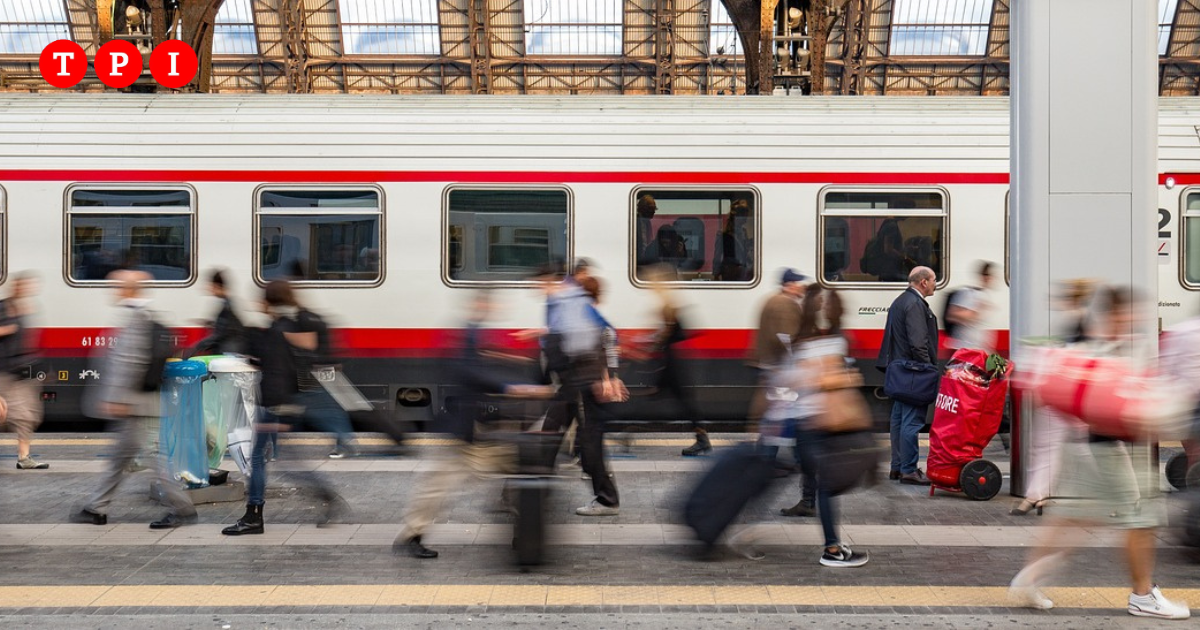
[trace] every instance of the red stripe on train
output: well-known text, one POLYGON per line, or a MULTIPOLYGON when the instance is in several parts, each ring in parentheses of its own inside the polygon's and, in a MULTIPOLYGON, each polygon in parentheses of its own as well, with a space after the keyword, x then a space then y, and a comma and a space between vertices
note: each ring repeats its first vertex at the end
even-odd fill
POLYGON ((1165 185, 1168 178, 1173 179, 1176 185, 1193 185, 1200 184, 1200 173, 1165 173, 1159 175, 1159 185, 1165 185))
MULTIPOLYGON (((358 357, 391 358, 431 358, 453 356, 458 330, 452 329, 369 328, 344 328, 334 330, 336 346, 347 355, 358 357)), ((704 329, 691 331, 689 338, 680 345, 680 353, 688 359, 743 359, 753 342, 755 331, 748 329, 704 329)), ((44 328, 40 330, 39 346, 44 354, 51 357, 80 357, 107 346, 110 341, 105 335, 106 330, 98 328, 44 328)), ((495 349, 532 356, 536 351, 536 342, 516 340, 511 329, 488 329, 484 342, 487 346, 495 349)), ((876 329, 853 329, 845 331, 854 356, 861 358, 872 358, 877 355, 884 331, 876 329)), ((195 343, 203 337, 205 330, 197 328, 176 328, 181 337, 179 344, 187 346, 195 343)), ((635 343, 652 331, 641 329, 625 329, 620 332, 624 343, 635 343)), ((1009 331, 996 331, 998 350, 1007 352, 1009 345, 1009 331)), ((942 348, 943 355, 949 354, 942 348)))
POLYGON ((544 184, 561 183, 730 184, 757 184, 780 183, 932 185, 941 184, 1009 184, 1009 173, 840 172, 651 172, 633 171, 611 172, 535 171, 372 171, 260 170, 0 170, 0 180, 25 181, 152 182, 355 183, 390 182, 447 182, 544 184))

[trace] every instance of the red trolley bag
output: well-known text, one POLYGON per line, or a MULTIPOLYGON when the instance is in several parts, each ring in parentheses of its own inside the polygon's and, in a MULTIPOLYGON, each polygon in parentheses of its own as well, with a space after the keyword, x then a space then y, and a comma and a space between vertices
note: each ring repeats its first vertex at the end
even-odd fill
POLYGON ((1002 373, 992 376, 987 369, 988 354, 980 350, 960 349, 952 357, 940 382, 930 434, 930 445, 927 463, 927 475, 931 482, 930 495, 938 488, 962 493, 974 500, 990 500, 1000 491, 1003 475, 994 463, 981 458, 983 449, 997 433, 1002 422, 1011 364, 1005 365, 1002 373))

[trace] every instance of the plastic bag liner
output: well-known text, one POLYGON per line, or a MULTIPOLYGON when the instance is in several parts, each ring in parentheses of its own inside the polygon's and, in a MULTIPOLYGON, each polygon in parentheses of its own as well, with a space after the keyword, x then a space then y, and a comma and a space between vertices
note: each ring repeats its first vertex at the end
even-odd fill
POLYGON ((998 431, 1002 421, 1009 376, 1013 367, 1009 363, 1002 373, 992 376, 986 369, 988 356, 986 352, 970 349, 961 349, 954 354, 947 366, 940 382, 930 434, 930 444, 926 474, 933 483, 946 488, 958 488, 962 466, 980 457, 983 450, 998 431))
POLYGON ((202 380, 207 371, 203 363, 190 361, 168 362, 164 369, 164 382, 160 393, 162 414, 159 435, 160 450, 172 478, 183 482, 192 487, 208 486, 208 462, 202 396, 202 380))
POLYGON ((242 359, 233 357, 210 360, 209 370, 215 376, 211 384, 215 392, 213 401, 215 408, 213 432, 220 431, 224 436, 225 446, 231 456, 244 476, 248 477, 250 473, 250 460, 253 444, 253 424, 257 416, 259 371, 242 359))

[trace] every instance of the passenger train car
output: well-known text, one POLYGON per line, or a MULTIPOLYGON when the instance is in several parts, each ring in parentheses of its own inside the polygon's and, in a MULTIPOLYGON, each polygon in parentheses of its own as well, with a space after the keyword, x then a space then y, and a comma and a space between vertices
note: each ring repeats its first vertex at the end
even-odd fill
MULTIPOLYGON (((228 267, 236 281, 233 291, 248 319, 267 280, 298 276, 304 301, 337 325, 348 372, 370 397, 415 420, 428 419, 448 394, 441 366, 453 355, 447 340, 464 319, 465 296, 480 288, 496 289, 508 304, 494 323, 497 342, 531 354, 534 348, 503 333, 543 324, 543 299, 527 279, 529 270, 550 261, 589 257, 607 282, 602 311, 629 338, 652 326, 655 301, 637 267, 647 259, 671 265, 692 337, 685 343, 698 397, 713 418, 741 416, 754 378, 743 361, 763 300, 777 289, 781 269, 791 266, 845 292, 848 330, 858 357, 874 357, 888 308, 912 264, 927 264, 937 271, 940 290, 969 284, 977 260, 993 260, 1007 271, 1008 101, 1002 98, 626 97, 494 97, 23 95, 0 95, 0 200, 3 274, 39 269, 43 280, 39 323, 45 359, 32 376, 43 381, 49 416, 67 418, 76 415, 80 390, 105 376, 87 368, 86 356, 112 341, 105 331, 114 315, 104 277, 125 258, 153 274, 155 308, 190 342, 201 335, 195 320, 212 315, 204 275, 213 267, 228 267), (904 249, 902 260, 881 260, 871 244, 885 237, 904 249)), ((1163 99, 1160 106, 1160 313, 1165 327, 1200 310, 1200 202, 1200 99, 1163 99)), ((1007 348, 1007 290, 1000 282, 988 325, 1007 348)), ((634 386, 650 381, 649 373, 634 368, 626 377, 634 386)), ((632 405, 626 415, 652 417, 657 407, 632 405)), ((1080 238, 1099 226, 1079 225, 1080 238)))

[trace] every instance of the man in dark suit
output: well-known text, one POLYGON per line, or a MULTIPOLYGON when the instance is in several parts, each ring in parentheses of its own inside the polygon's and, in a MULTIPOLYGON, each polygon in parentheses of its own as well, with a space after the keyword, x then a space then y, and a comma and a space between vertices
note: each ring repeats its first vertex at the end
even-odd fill
MULTIPOLYGON (((915 267, 908 276, 909 286, 892 304, 889 310, 883 339, 876 367, 884 372, 893 360, 906 360, 933 363, 937 362, 938 332, 937 319, 925 300, 934 294, 936 283, 935 273, 929 267, 915 267)), ((891 414, 891 479, 914 485, 929 485, 929 481, 917 466, 919 458, 918 435, 925 421, 927 406, 914 406, 894 399, 891 414)))

